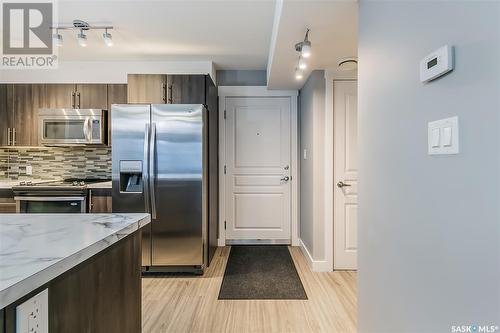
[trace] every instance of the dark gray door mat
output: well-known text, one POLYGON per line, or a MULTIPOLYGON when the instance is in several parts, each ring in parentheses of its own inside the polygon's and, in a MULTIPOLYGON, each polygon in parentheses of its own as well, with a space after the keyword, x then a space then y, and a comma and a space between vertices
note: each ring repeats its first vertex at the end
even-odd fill
POLYGON ((264 246, 232 246, 231 249, 219 294, 219 299, 230 299, 234 300, 241 299, 289 299, 306 300, 307 296, 300 279, 287 246, 276 245, 264 246))

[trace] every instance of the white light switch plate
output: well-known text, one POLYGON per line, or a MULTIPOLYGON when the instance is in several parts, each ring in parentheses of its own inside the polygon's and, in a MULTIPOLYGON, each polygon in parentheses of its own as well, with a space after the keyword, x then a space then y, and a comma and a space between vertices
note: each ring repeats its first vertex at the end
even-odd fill
POLYGON ((16 333, 48 333, 48 289, 46 289, 16 307, 16 333))
POLYGON ((431 155, 459 154, 459 135, 458 116, 444 119, 431 122, 428 123, 428 153, 431 155))

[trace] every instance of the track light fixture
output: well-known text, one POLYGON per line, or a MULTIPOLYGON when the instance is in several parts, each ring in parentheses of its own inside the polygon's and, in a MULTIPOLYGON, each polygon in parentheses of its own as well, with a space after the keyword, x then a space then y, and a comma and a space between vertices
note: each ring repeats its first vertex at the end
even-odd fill
POLYGON ((103 37, 104 42, 106 46, 112 46, 113 42, 112 35, 107 31, 113 29, 113 26, 92 26, 88 23, 84 21, 76 19, 72 24, 68 26, 60 25, 49 28, 56 31, 53 35, 53 41, 56 46, 62 46, 63 42, 62 35, 58 32, 61 30, 75 30, 79 31, 77 35, 77 40, 79 45, 85 48, 88 44, 87 34, 85 32, 89 30, 104 30, 103 37))
POLYGON ((305 36, 303 41, 296 44, 295 45, 295 50, 300 53, 296 69, 295 70, 295 78, 300 81, 303 77, 303 70, 307 68, 307 66, 306 59, 310 57, 311 55, 311 43, 308 38, 309 30, 307 28, 305 36))
POLYGON ((296 44, 295 45, 295 50, 298 52, 300 52, 302 57, 305 58, 309 58, 311 55, 311 43, 308 38, 308 35, 310 30, 308 29, 307 28, 305 36, 303 41, 296 44))

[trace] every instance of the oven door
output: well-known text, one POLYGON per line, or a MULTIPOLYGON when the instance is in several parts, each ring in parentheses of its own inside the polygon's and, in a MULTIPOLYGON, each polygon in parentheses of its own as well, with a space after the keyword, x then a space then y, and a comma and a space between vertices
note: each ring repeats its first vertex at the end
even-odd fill
POLYGON ((18 213, 86 213, 86 197, 68 196, 55 197, 19 196, 15 197, 17 210, 18 213))
POLYGON ((92 144, 92 129, 93 123, 97 122, 100 123, 100 118, 93 116, 82 116, 58 117, 42 116, 44 117, 39 117, 39 126, 40 144, 45 145, 61 145, 84 144, 92 144))

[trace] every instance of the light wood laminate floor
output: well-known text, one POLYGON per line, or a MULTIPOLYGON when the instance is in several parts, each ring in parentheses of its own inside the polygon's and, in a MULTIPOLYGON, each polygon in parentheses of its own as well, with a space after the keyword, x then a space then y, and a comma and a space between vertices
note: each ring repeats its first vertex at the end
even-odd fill
POLYGON ((356 273, 348 271, 325 273, 315 273, 311 272, 300 249, 296 247, 289 247, 292 256, 309 299, 305 300, 218 300, 218 295, 230 249, 228 246, 217 250, 211 265, 201 277, 182 276, 143 278, 143 332, 238 332, 356 332, 357 300, 356 273))

